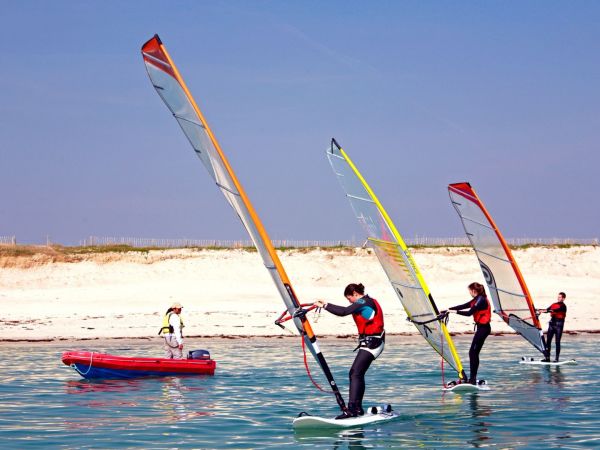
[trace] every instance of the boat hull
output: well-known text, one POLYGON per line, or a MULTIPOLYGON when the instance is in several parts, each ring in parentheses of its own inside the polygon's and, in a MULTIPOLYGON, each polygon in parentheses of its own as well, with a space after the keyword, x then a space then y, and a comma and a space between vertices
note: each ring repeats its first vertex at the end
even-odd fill
POLYGON ((216 362, 211 359, 185 359, 177 360, 173 359, 153 358, 129 357, 82 351, 68 351, 63 353, 62 358, 63 363, 74 368, 83 378, 133 378, 159 376, 204 375, 213 375, 216 368, 216 362))

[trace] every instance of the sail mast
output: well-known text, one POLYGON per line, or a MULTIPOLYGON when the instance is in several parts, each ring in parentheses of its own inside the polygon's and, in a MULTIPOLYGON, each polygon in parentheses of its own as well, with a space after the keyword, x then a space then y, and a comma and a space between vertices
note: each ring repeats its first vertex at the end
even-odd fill
POLYGON ((157 92, 171 111, 197 154, 245 226, 262 258, 265 266, 271 275, 290 314, 294 316, 293 321, 307 346, 319 364, 342 411, 346 408, 344 401, 326 361, 318 346, 317 339, 307 318, 302 314, 295 314, 301 307, 282 264, 262 223, 239 181, 214 135, 186 85, 178 70, 159 37, 156 35, 142 46, 142 55, 149 76, 157 92))

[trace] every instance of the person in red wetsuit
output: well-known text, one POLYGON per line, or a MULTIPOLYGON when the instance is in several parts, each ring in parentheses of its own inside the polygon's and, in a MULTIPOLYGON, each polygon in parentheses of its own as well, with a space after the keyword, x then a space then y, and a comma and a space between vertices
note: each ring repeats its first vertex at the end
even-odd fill
POLYGON ((547 335, 547 344, 544 362, 550 362, 551 344, 555 335, 556 337, 556 351, 555 349, 556 357, 554 362, 558 362, 561 348, 560 344, 567 312, 567 307, 565 303, 566 295, 564 292, 560 292, 557 297, 557 301, 551 305, 545 310, 538 310, 539 313, 550 313, 551 317, 548 328, 547 335))
POLYGON ((473 316, 476 328, 472 343, 469 351, 470 367, 470 376, 468 382, 472 384, 477 384, 477 375, 479 364, 479 354, 487 337, 491 332, 491 308, 490 303, 486 295, 484 286, 479 283, 474 282, 469 285, 468 290, 473 299, 465 303, 448 309, 456 312, 457 314, 465 316, 473 316))
POLYGON ((372 362, 381 354, 384 348, 385 337, 383 312, 379 304, 376 300, 365 294, 365 288, 363 284, 350 284, 345 288, 344 295, 351 305, 347 306, 334 305, 323 300, 316 300, 315 305, 322 308, 335 315, 340 316, 352 315, 357 327, 359 335, 359 344, 357 348, 358 352, 349 373, 350 384, 348 409, 336 419, 342 419, 364 415, 362 403, 366 387, 365 380, 365 375, 372 362))

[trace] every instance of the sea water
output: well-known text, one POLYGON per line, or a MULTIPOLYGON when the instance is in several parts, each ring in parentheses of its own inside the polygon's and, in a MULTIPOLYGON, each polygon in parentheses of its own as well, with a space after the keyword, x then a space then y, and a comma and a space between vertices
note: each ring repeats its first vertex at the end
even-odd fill
MULTIPOLYGON (((296 434, 291 421, 302 411, 325 416, 338 414, 333 396, 319 392, 305 374, 300 338, 187 339, 188 348, 208 348, 217 362, 215 376, 92 381, 83 379, 72 369, 60 363, 62 350, 82 349, 134 356, 158 356, 162 354, 160 341, 89 341, 79 345, 14 343, 0 345, 2 368, 0 372, 0 446, 4 448, 273 448, 330 448, 334 449, 391 448, 458 449, 475 447, 503 449, 600 448, 600 364, 597 356, 600 339, 592 335, 578 336, 566 335, 563 339, 562 359, 576 358, 580 365, 556 367, 518 365, 521 355, 537 356, 532 348, 519 337, 489 337, 481 354, 480 377, 487 379, 491 390, 474 394, 441 393, 442 371, 439 358, 419 337, 388 337, 385 351, 368 372, 365 405, 391 403, 400 416, 394 421, 360 429, 296 434)), ((347 373, 354 356, 352 339, 320 339, 321 347, 346 398, 347 394, 347 373)), ((454 340, 468 367, 469 335, 454 340)), ((320 383, 319 369, 308 354, 313 375, 320 383)), ((447 382, 456 376, 446 364, 443 371, 447 382)))

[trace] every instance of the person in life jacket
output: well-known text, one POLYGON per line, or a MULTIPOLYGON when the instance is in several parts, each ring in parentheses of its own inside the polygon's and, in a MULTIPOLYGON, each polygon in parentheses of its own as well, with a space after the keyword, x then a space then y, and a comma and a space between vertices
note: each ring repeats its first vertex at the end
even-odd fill
POLYGON ((468 382, 472 384, 477 384, 477 374, 479 366, 479 354, 486 339, 491 334, 491 305, 486 295, 484 286, 479 283, 473 282, 468 287, 469 293, 474 298, 466 303, 449 308, 449 310, 456 311, 457 314, 465 316, 473 316, 476 328, 472 343, 469 351, 470 369, 470 374, 468 382))
POLYGON ((183 341, 182 330, 184 326, 183 321, 180 315, 183 307, 180 302, 174 302, 166 312, 163 318, 162 326, 158 334, 163 335, 165 340, 164 342, 165 358, 170 359, 183 359, 183 341))
POLYGON ((349 284, 344 291, 344 295, 349 302, 350 306, 341 306, 329 303, 323 300, 316 301, 315 305, 322 308, 335 315, 340 316, 352 315, 359 334, 359 343, 357 347, 358 352, 349 373, 350 384, 348 409, 336 419, 342 419, 364 415, 362 403, 366 387, 365 380, 365 375, 372 362, 381 354, 384 348, 385 337, 383 311, 377 301, 364 293, 365 287, 361 284, 349 284))
POLYGON ((547 336, 547 343, 544 362, 550 362, 551 343, 555 335, 556 337, 556 357, 554 362, 558 362, 561 348, 560 344, 567 312, 567 307, 564 301, 566 299, 566 295, 564 292, 560 292, 557 297, 557 301, 551 305, 545 310, 538 310, 539 313, 550 313, 551 317, 548 327, 547 336))

